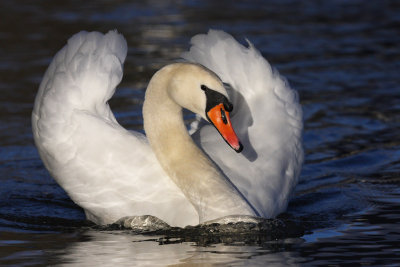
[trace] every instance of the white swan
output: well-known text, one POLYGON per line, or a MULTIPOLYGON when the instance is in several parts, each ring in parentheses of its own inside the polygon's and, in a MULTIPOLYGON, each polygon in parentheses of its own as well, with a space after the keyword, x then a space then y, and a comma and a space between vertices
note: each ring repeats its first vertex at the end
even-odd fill
POLYGON ((206 35, 198 35, 193 38, 191 51, 182 56, 191 63, 177 63, 166 66, 155 74, 148 85, 143 108, 144 126, 147 137, 137 132, 130 132, 118 124, 107 102, 113 95, 115 88, 122 78, 122 67, 127 51, 126 40, 114 30, 106 34, 81 32, 73 36, 65 47, 58 52, 45 74, 35 101, 32 119, 34 139, 42 160, 50 173, 76 203, 84 209, 88 219, 98 224, 110 224, 124 216, 143 215, 153 215, 173 226, 193 225, 228 215, 246 215, 272 217, 285 210, 290 194, 297 182, 303 159, 301 140, 302 124, 302 114, 297 95, 251 44, 249 48, 242 47, 229 35, 221 31, 211 31, 206 35), (193 130, 192 137, 188 134, 182 118, 182 107, 194 112, 204 119, 193 130), (242 147, 231 126, 229 116, 233 104, 232 123, 244 146, 243 153, 235 153, 232 149, 240 151, 242 147), (226 90, 220 80, 232 86, 226 90))

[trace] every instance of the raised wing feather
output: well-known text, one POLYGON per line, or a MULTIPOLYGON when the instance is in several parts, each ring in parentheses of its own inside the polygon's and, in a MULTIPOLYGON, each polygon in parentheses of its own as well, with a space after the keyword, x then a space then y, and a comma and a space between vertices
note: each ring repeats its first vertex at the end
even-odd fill
POLYGON ((290 194, 297 182, 303 159, 303 152, 301 143, 302 123, 302 111, 298 101, 297 92, 290 88, 286 80, 279 75, 250 43, 248 48, 241 45, 230 35, 221 31, 210 30, 207 34, 195 35, 191 40, 192 46, 189 51, 181 56, 189 61, 199 63, 213 71, 221 78, 223 82, 229 84, 228 93, 233 104, 232 122, 236 132, 245 147, 241 154, 236 154, 222 141, 219 135, 211 125, 204 125, 192 135, 194 139, 215 162, 236 186, 262 217, 273 217, 286 209, 290 194))
POLYGON ((125 39, 116 32, 112 31, 107 34, 81 32, 73 36, 65 47, 57 53, 45 75, 36 98, 32 118, 33 133, 41 158, 52 175, 66 191, 74 202, 84 208, 88 219, 100 224, 112 223, 124 216, 152 214, 172 225, 182 226, 199 223, 197 213, 178 188, 168 177, 159 165, 144 136, 139 133, 132 133, 126 130, 117 123, 107 103, 113 94, 117 85, 122 79, 122 65, 126 56, 127 48, 125 39), (172 211, 169 207, 176 207, 172 211))

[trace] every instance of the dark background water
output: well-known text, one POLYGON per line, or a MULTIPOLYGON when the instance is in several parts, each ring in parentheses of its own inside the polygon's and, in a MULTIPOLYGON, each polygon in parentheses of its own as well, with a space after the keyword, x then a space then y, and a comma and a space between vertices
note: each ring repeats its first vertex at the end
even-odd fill
POLYGON ((92 265, 98 263, 105 265, 160 265, 177 264, 280 265, 400 265, 400 260, 400 137, 400 1, 316 1, 252 1, 62 1, 40 0, 36 1, 2 0, 0 4, 0 265, 30 265, 61 264, 92 265), (142 130, 141 106, 147 81, 158 68, 178 58, 180 53, 186 50, 191 36, 206 32, 209 28, 224 29, 244 43, 244 38, 249 39, 280 72, 299 93, 304 112, 304 145, 306 158, 298 187, 286 213, 281 217, 290 218, 304 233, 299 236, 251 242, 218 239, 206 244, 184 238, 168 239, 164 236, 144 236, 125 231, 97 229, 84 220, 84 214, 52 179, 44 168, 33 144, 30 121, 32 106, 41 78, 51 59, 71 35, 81 30, 107 31, 115 28, 126 37, 129 47, 124 78, 111 104, 120 123, 130 129, 142 130))

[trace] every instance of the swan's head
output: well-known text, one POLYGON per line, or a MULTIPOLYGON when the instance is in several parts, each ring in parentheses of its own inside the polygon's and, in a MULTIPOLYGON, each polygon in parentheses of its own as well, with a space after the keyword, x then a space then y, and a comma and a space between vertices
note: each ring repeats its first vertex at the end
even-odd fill
POLYGON ((179 65, 172 76, 171 85, 172 90, 169 90, 170 97, 175 100, 177 104, 199 115, 214 126, 226 142, 238 153, 242 151, 243 147, 238 138, 232 126, 229 113, 233 110, 233 105, 229 100, 228 95, 219 77, 214 73, 202 66, 194 64, 179 64, 179 65))

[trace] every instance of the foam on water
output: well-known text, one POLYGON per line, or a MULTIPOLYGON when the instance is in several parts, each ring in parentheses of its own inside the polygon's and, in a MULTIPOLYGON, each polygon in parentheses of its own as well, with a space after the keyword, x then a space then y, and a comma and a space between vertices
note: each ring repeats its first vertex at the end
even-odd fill
POLYGON ((301 237, 304 233, 304 228, 290 218, 266 219, 258 217, 246 216, 228 216, 209 221, 195 226, 187 226, 183 228, 177 227, 172 227, 163 221, 154 216, 147 215, 143 216, 130 216, 122 218, 115 223, 104 227, 93 226, 103 231, 116 230, 122 230, 137 234, 152 236, 163 236, 162 243, 168 243, 172 239, 176 242, 194 242, 200 245, 206 245, 222 243, 232 243, 261 244, 275 240, 301 237))

